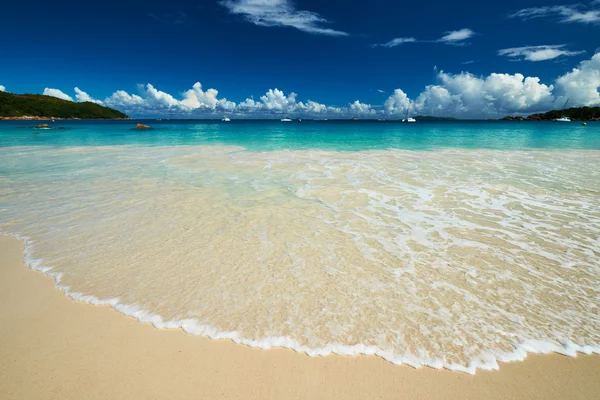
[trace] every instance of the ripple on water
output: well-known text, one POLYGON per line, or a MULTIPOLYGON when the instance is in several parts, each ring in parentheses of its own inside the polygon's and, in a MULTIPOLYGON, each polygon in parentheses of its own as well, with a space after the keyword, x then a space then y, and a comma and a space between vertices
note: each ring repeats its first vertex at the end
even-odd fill
POLYGON ((396 150, 340 153, 314 150, 251 152, 235 147, 111 148, 0 148, 3 165, 0 170, 0 229, 29 237, 28 256, 33 267, 46 268, 73 297, 92 302, 105 302, 120 311, 162 327, 181 327, 189 333, 228 338, 257 347, 285 346, 312 354, 377 354, 392 362, 443 367, 474 372, 476 368, 497 368, 496 362, 524 358, 527 352, 599 352, 600 336, 600 152, 594 151, 451 151, 415 152, 396 150))

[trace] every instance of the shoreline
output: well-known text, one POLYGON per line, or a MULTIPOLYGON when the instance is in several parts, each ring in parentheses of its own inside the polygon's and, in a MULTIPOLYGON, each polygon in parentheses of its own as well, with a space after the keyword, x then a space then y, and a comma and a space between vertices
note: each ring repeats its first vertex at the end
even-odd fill
POLYGON ((95 306, 108 306, 119 314, 134 319, 140 323, 151 324, 155 329, 180 330, 189 335, 217 340, 227 340, 239 345, 265 350, 278 349, 289 350, 312 357, 327 357, 332 355, 356 357, 365 356, 376 356, 392 364, 407 366, 418 369, 423 368, 429 368, 438 370, 445 369, 449 371, 474 375, 479 371, 496 371, 500 369, 500 365, 513 362, 520 362, 532 355, 549 354, 555 354, 572 357, 579 355, 600 355, 600 348, 595 345, 578 345, 570 342, 561 346, 550 343, 538 341, 531 341, 519 343, 512 352, 498 355, 491 361, 486 362, 478 361, 470 361, 468 365, 458 364, 448 364, 439 359, 429 360, 427 362, 394 356, 377 347, 360 345, 352 345, 330 344, 322 348, 310 348, 301 344, 289 337, 269 337, 256 340, 246 339, 235 331, 223 331, 211 325, 201 324, 194 320, 164 320, 161 316, 140 308, 136 305, 120 303, 119 298, 100 299, 91 295, 71 291, 69 287, 60 284, 61 278, 61 273, 53 272, 51 268, 42 265, 42 260, 32 257, 33 245, 28 242, 28 238, 0 232, 0 236, 6 235, 23 242, 24 265, 31 270, 42 273, 52 279, 54 288, 58 289, 64 296, 74 301, 95 306))
POLYGON ((135 119, 129 118, 98 118, 94 119, 80 118, 72 118, 52 117, 30 116, 25 116, 23 117, 0 117, 0 121, 55 121, 53 120, 62 121, 130 121, 135 119))
POLYGON ((228 340, 215 340, 186 334, 180 329, 158 329, 116 312, 107 306, 96 306, 72 300, 55 288, 51 277, 32 270, 23 264, 24 242, 9 236, 0 235, 0 330, 0 397, 11 399, 40 398, 183 398, 197 397, 208 398, 290 399, 297 398, 477 398, 552 398, 591 399, 600 387, 600 355, 561 356, 557 354, 543 355, 529 355, 525 361, 501 364, 499 371, 478 371, 475 376, 451 371, 394 365, 376 356, 340 356, 312 357, 286 349, 263 350, 236 344, 228 340))

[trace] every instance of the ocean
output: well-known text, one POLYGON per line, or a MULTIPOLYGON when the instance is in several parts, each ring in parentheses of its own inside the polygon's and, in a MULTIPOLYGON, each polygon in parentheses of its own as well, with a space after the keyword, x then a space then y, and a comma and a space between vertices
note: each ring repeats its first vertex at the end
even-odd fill
POLYGON ((131 121, 56 121, 52 130, 33 129, 32 121, 1 121, 0 126, 0 231, 26 239, 26 263, 56 279, 56 285, 72 298, 96 304, 110 304, 114 309, 160 328, 181 328, 190 334, 229 339, 258 348, 285 347, 312 355, 343 354, 375 354, 393 363, 444 368, 472 373, 480 369, 497 369, 499 361, 522 360, 529 353, 600 353, 600 123, 504 122, 451 121, 407 124, 379 121, 307 121, 287 123, 276 121, 144 121, 154 129, 139 131, 131 121))

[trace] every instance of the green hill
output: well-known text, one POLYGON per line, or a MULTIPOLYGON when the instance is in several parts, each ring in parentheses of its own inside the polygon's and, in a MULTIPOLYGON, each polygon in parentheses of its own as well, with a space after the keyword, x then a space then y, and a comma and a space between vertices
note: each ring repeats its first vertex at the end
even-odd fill
MULTIPOLYGON (((565 116, 570 118, 573 120, 591 120, 600 119, 600 107, 580 107, 578 108, 571 108, 563 110, 553 110, 543 114, 537 114, 542 117, 540 118, 546 120, 551 120, 565 116)), ((535 118, 535 114, 527 118, 530 119, 535 118)))
POLYGON ((127 119, 128 116, 116 110, 90 102, 75 102, 64 100, 49 96, 34 94, 15 94, 4 92, 0 92, 0 119, 5 118, 17 119, 25 117, 55 118, 70 119, 127 119))
POLYGON ((503 120, 535 120, 540 121, 553 120, 564 116, 568 117, 572 120, 577 121, 600 120, 600 107, 586 107, 571 108, 562 110, 554 110, 544 113, 528 115, 528 117, 512 116, 504 117, 503 120))

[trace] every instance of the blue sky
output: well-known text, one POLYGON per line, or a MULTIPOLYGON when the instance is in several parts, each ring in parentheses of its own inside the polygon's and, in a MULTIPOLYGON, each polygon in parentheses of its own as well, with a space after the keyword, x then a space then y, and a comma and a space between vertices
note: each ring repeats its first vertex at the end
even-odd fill
POLYGON ((227 114, 246 116, 275 116, 285 114, 336 116, 390 117, 416 113, 478 118, 541 111, 555 107, 569 97, 572 105, 600 104, 600 56, 594 57, 600 45, 600 0, 571 4, 567 1, 531 0, 494 2, 456 1, 407 2, 388 0, 353 1, 349 0, 275 0, 121 1, 96 2, 54 1, 3 4, 1 17, 5 38, 0 59, 0 88, 13 92, 45 93, 77 100, 95 100, 137 116, 160 116, 197 117, 227 114))

